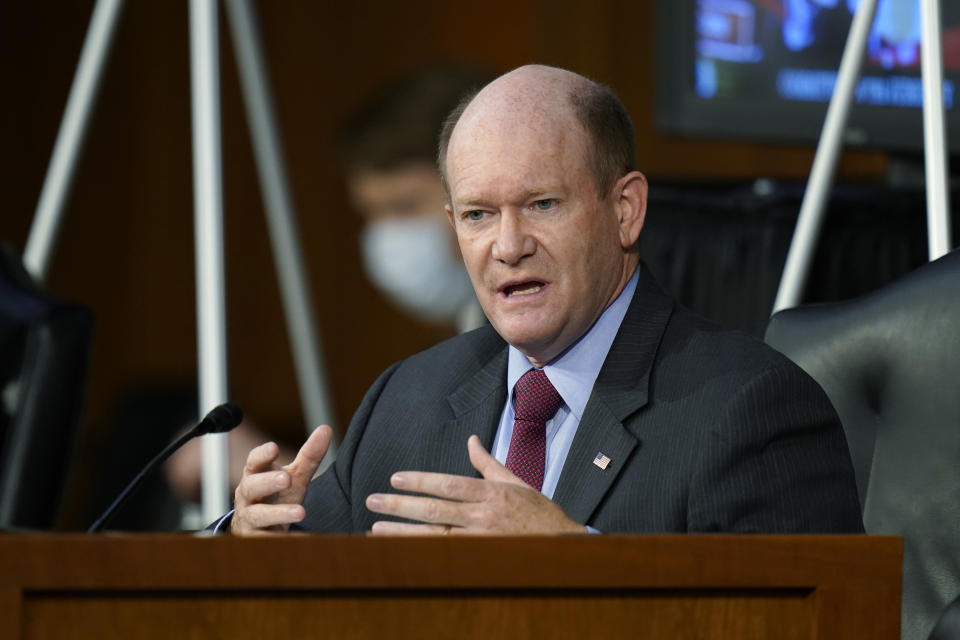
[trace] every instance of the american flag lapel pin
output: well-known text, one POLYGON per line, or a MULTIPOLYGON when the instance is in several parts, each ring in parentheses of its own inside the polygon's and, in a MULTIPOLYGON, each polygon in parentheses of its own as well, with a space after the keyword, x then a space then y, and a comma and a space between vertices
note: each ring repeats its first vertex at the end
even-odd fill
POLYGON ((598 467, 602 470, 606 470, 611 460, 610 458, 601 452, 598 452, 596 456, 593 461, 593 464, 598 467))

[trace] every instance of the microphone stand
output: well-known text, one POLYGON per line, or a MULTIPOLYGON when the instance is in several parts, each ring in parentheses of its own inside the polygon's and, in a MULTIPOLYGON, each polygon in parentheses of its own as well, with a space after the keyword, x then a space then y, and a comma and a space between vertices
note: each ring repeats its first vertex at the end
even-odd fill
POLYGON ((95 533, 101 531, 107 522, 132 496, 143 483, 144 479, 175 452, 192 438, 210 433, 227 433, 239 424, 243 418, 243 411, 238 407, 230 403, 224 403, 214 408, 194 427, 176 440, 169 444, 141 470, 107 509, 88 529, 86 533, 95 533))
POLYGON ((136 490, 142 486, 144 478, 148 475, 188 441, 197 436, 197 426, 173 442, 169 444, 142 469, 100 517, 88 528, 87 533, 95 533, 101 531, 109 519, 132 497, 136 490))

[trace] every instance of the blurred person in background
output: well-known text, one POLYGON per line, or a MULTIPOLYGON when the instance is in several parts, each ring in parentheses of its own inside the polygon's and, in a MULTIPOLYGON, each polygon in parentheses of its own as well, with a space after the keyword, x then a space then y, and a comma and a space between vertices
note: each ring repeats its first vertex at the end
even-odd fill
POLYGON ((494 75, 465 66, 447 65, 424 68, 398 79, 371 97, 348 122, 340 143, 351 201, 364 220, 361 242, 362 259, 367 276, 392 302, 418 320, 454 326, 460 333, 479 327, 485 320, 459 253, 455 236, 444 211, 446 197, 436 165, 436 142, 443 120, 463 96, 492 81, 494 75))

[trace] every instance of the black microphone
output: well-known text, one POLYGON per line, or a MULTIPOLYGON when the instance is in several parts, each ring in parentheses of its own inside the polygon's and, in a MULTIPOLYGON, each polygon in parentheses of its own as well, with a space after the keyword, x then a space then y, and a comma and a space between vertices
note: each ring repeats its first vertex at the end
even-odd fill
POLYGON ((117 498, 97 520, 88 528, 87 533, 92 533, 100 531, 112 515, 124 505, 132 495, 142 484, 144 479, 158 466, 166 460, 176 451, 192 438, 210 433, 222 433, 227 432, 239 425, 243 418, 243 411, 237 406, 231 403, 224 403, 214 408, 192 429, 166 447, 155 457, 148 464, 129 484, 117 498))
POLYGON ((243 419, 243 411, 237 406, 228 402, 213 408, 191 432, 191 437, 203 435, 210 433, 222 433, 227 432, 238 426, 243 419))

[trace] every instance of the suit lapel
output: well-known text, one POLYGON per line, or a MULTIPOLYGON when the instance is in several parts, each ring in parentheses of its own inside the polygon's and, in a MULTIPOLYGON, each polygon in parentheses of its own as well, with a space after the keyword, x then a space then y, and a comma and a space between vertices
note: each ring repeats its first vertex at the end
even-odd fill
POLYGON ((620 472, 629 456, 639 443, 637 439, 625 429, 620 421, 611 413, 606 405, 591 398, 585 410, 584 415, 565 462, 553 499, 574 521, 586 523, 620 472), (604 470, 592 462, 601 453, 611 460, 604 470))
POLYGON ((477 435, 488 451, 492 445, 497 426, 506 398, 505 382, 507 362, 507 349, 501 340, 497 351, 476 373, 448 397, 448 402, 455 415, 454 419, 442 425, 438 435, 439 450, 448 462, 448 473, 479 477, 479 473, 471 466, 467 453, 467 440, 470 435, 477 435))
POLYGON ((634 296, 597 379, 564 465, 553 499, 573 519, 579 522, 588 521, 624 467, 633 450, 642 444, 639 434, 633 434, 624 424, 624 420, 647 404, 651 368, 665 328, 673 309, 673 301, 660 290, 642 264, 640 276, 634 296), (592 462, 600 453, 611 460, 604 470, 592 462))

